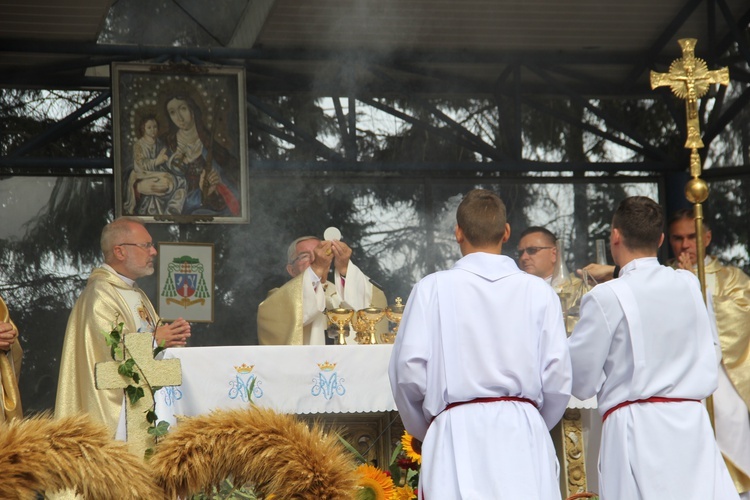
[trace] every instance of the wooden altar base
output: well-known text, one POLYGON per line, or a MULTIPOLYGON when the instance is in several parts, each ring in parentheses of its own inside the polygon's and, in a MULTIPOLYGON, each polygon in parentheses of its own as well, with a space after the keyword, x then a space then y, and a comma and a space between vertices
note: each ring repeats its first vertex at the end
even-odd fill
MULTIPOLYGON (((320 422, 325 428, 338 433, 368 460, 371 465, 387 469, 393 451, 400 441, 404 428, 397 411, 388 412, 323 414, 297 415, 301 419, 309 423, 320 422)), ((581 411, 577 409, 568 409, 560 422, 552 429, 551 434, 561 468, 560 481, 560 488, 564 498, 587 492, 587 476, 586 472, 581 411)))
POLYGON ((311 414, 300 414, 296 416, 309 424, 316 422, 323 424, 324 428, 332 432, 337 432, 350 444, 366 458, 371 465, 387 470, 392 452, 400 441, 404 430, 399 414, 395 410, 390 412, 311 414))

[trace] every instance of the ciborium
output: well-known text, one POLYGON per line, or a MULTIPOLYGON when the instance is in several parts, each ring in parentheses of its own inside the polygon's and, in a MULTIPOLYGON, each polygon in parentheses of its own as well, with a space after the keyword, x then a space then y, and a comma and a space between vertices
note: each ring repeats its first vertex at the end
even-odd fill
POLYGON ((394 326, 388 332, 380 334, 381 343, 390 344, 394 343, 403 314, 405 307, 400 296, 395 299, 395 304, 388 306, 385 311, 385 315, 390 322, 394 323, 394 326))
POLYGON ((346 341, 345 337, 349 335, 348 329, 346 329, 346 325, 350 322, 354 315, 354 311, 352 309, 342 308, 336 308, 332 309, 329 309, 325 311, 326 316, 328 317, 329 325, 336 325, 338 329, 338 333, 335 337, 335 345, 346 345, 346 341))
POLYGON ((371 307, 373 306, 357 311, 357 321, 354 328, 358 331, 357 340, 359 344, 377 344, 377 341, 375 333, 375 327, 378 322, 381 321, 385 314, 385 310, 383 308, 371 307), (365 334, 361 336, 360 334, 365 334))

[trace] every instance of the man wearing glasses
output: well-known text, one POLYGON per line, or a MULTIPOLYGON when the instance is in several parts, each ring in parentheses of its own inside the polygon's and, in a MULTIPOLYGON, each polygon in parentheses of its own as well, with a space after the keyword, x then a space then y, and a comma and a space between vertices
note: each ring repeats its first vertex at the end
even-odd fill
MULTIPOLYGON (((327 316, 323 313, 326 309, 342 307, 356 311, 372 306, 385 308, 387 304, 385 296, 351 260, 352 250, 347 244, 339 240, 323 241, 314 236, 304 236, 293 241, 288 248, 286 269, 292 279, 279 288, 272 290, 258 308, 258 337, 260 345, 322 345, 326 343, 327 316), (328 279, 332 264, 334 269, 333 280, 328 279)), ((351 334, 346 342, 357 343, 351 334)), ((388 328, 382 321, 377 327, 388 328)))
POLYGON ((557 239, 554 234, 545 228, 537 226, 532 226, 522 232, 517 251, 518 263, 520 268, 527 273, 540 277, 550 284, 552 279, 556 263, 558 258, 556 244, 557 239))
POLYGON ((85 288, 71 311, 66 330, 61 361, 55 410, 55 417, 60 418, 84 412, 106 425, 111 431, 113 436, 125 437, 118 427, 124 403, 123 390, 96 390, 94 374, 96 363, 112 360, 110 349, 106 342, 104 334, 109 332, 119 323, 124 323, 123 334, 136 332, 144 310, 150 317, 155 343, 168 347, 185 346, 190 334, 190 326, 182 317, 170 324, 160 324, 160 320, 147 296, 135 283, 135 279, 154 274, 154 259, 157 254, 152 238, 141 221, 136 218, 121 217, 108 224, 102 231, 100 243, 105 263, 92 271, 85 288))

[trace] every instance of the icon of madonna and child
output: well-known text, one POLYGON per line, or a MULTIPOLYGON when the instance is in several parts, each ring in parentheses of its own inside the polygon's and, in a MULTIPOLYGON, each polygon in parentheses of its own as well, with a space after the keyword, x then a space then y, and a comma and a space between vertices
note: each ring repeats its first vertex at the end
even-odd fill
POLYGON ((226 137, 219 132, 220 110, 218 105, 213 106, 213 117, 206 123, 203 109, 189 91, 167 93, 159 98, 160 106, 155 107, 143 106, 134 115, 132 123, 135 140, 132 144, 132 159, 123 170, 123 214, 139 216, 206 216, 234 217, 241 215, 241 170, 238 157, 226 147, 226 137))

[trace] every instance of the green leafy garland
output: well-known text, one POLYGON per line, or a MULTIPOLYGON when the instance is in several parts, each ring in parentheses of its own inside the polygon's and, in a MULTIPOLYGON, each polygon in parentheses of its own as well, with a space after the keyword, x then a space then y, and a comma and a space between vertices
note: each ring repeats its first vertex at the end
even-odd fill
MULTIPOLYGON (((132 380, 136 385, 128 384, 124 390, 131 404, 135 403, 145 396, 144 388, 140 383, 142 377, 145 384, 151 392, 153 401, 156 393, 161 387, 151 385, 141 370, 134 358, 125 359, 125 351, 123 330, 124 326, 123 322, 118 323, 119 313, 117 313, 111 330, 103 333, 107 345, 110 349, 112 359, 121 362, 118 368, 119 374, 132 380)), ((161 421, 157 423, 158 417, 155 411, 155 401, 146 413, 146 419, 149 425, 147 432, 157 440, 167 434, 169 429, 169 422, 161 421)), ((164 340, 153 351, 153 358, 166 349, 164 340)), ((146 449, 146 459, 153 454, 153 449, 146 449)), ((155 329, 162 325, 162 320, 160 319, 155 329)))

